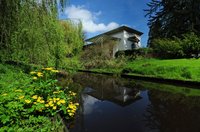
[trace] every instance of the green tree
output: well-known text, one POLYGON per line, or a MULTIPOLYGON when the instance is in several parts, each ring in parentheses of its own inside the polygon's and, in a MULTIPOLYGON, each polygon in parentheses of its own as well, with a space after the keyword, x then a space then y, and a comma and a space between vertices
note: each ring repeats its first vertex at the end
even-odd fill
POLYGON ((57 7, 61 4, 63 8, 65 0, 59 0, 61 1, 53 0, 40 0, 42 1, 34 0, 7 0, 9 1, 0 0, 0 14, 1 12, 0 21, 0 60, 5 61, 9 60, 13 61, 29 63, 39 64, 47 66, 53 66, 57 67, 62 65, 64 62, 64 60, 69 51, 73 50, 79 52, 80 48, 83 44, 83 40, 82 29, 81 24, 77 25, 71 23, 73 22, 61 22, 58 20, 57 7), (62 23, 66 24, 68 28, 64 28, 62 23))
POLYGON ((148 45, 150 48, 153 41, 153 39, 162 38, 173 38, 174 36, 179 37, 188 32, 193 32, 196 34, 200 35, 200 7, 199 9, 200 4, 200 0, 153 0, 147 4, 149 8, 150 9, 144 10, 148 13, 145 15, 149 17, 149 22, 148 24, 150 28, 148 45))

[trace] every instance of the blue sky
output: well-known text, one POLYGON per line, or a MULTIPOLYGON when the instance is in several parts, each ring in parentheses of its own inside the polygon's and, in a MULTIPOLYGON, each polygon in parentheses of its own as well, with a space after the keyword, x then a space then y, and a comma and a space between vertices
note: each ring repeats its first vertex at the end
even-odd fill
POLYGON ((144 33, 142 36, 142 46, 146 46, 147 41, 148 37, 148 33, 149 29, 147 25, 148 20, 149 19, 144 17, 145 13, 145 12, 142 10, 147 9, 146 3, 147 3, 151 0, 70 0, 64 10, 64 12, 59 14, 59 18, 62 19, 66 19, 81 20, 83 24, 84 31, 86 32, 86 37, 89 38, 98 34, 105 32, 122 25, 126 25, 140 31, 144 33))

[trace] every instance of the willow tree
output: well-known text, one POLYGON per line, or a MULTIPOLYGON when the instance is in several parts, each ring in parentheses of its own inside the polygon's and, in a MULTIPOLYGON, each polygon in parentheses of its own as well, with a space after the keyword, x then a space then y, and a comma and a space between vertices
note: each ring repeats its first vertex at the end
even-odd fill
MULTIPOLYGON (((41 0, 39 3, 38 0, 28 0, 30 1, 24 0, 0 0, 0 43, 1 49, 4 48, 9 48, 8 44, 10 43, 11 35, 12 32, 16 30, 20 20, 22 19, 20 15, 21 10, 24 6, 28 6, 32 8, 36 7, 34 6, 40 7, 41 10, 46 12, 48 14, 52 14, 52 12, 55 12, 57 6, 60 4, 64 7, 64 4, 65 0, 59 0, 61 1, 53 0, 41 0)), ((27 16, 22 16, 25 17, 29 17, 29 14, 25 15, 27 16)))
MULTIPOLYGON (((58 19, 57 11, 58 11, 57 7, 61 6, 63 8, 65 4, 66 0, 33 0, 0 0, 0 60, 2 61, 9 60, 13 60, 18 62, 21 61, 27 63, 32 63, 36 64, 49 65, 58 67, 58 66, 66 55, 66 51, 68 47, 69 47, 65 41, 66 34, 64 32, 63 28, 58 19)), ((71 26, 72 29, 75 28, 71 26)))

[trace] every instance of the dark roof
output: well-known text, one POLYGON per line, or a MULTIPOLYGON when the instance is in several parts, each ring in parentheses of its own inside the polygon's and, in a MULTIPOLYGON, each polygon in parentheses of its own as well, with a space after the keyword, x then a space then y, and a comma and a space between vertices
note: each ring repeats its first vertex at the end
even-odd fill
POLYGON ((138 35, 142 35, 143 33, 139 31, 134 29, 127 26, 122 26, 120 27, 119 27, 115 29, 109 31, 98 35, 91 38, 85 40, 85 41, 89 41, 96 38, 101 36, 104 35, 110 35, 116 33, 117 33, 124 30, 129 32, 130 33, 134 33, 138 35))

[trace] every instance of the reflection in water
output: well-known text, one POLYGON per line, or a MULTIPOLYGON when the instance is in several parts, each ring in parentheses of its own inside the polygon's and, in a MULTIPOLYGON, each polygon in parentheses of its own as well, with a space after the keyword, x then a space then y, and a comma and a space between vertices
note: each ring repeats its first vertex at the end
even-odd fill
MULTIPOLYGON (((81 95, 80 104, 80 108, 79 113, 75 122, 75 126, 69 130, 72 132, 191 132, 200 132, 200 126, 198 125, 200 121, 200 116, 198 113, 200 109, 200 97, 187 97, 180 94, 175 94, 167 92, 155 90, 145 90, 152 86, 157 87, 159 84, 159 87, 165 86, 161 84, 144 83, 139 81, 127 80, 106 76, 89 74, 80 74, 76 76, 75 75, 74 80, 82 85, 84 89, 83 90, 81 95)), ((170 87, 170 85, 166 86, 170 87)))
POLYGON ((200 132, 200 126, 199 124, 200 120, 200 116, 199 112, 200 108, 200 101, 199 97, 187 97, 179 95, 175 95, 164 92, 157 91, 153 90, 155 91, 149 91, 148 93, 151 104, 148 105, 146 109, 147 113, 146 112, 145 116, 147 120, 147 125, 153 129, 154 128, 158 129, 163 132, 168 132, 172 131, 179 132, 200 132))

